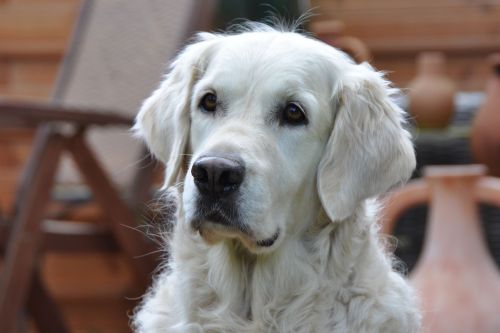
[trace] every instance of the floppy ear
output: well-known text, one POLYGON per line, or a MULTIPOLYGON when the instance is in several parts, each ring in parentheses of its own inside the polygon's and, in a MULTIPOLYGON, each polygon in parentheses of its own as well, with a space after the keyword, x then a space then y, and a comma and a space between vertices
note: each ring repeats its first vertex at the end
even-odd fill
POLYGON ((367 63, 359 65, 348 65, 350 69, 341 79, 339 96, 340 106, 335 117, 334 126, 318 168, 318 191, 323 206, 327 214, 332 221, 342 220, 352 215, 361 201, 386 191, 393 186, 407 180, 415 166, 415 156, 409 133, 402 126, 404 119, 404 113, 390 98, 390 89, 380 73, 375 72, 367 63))
POLYGON ((208 50, 215 36, 207 33, 198 35, 198 42, 187 47, 179 54, 172 64, 169 72, 157 90, 148 98, 144 102, 136 118, 133 129, 136 134, 144 139, 150 150, 155 156, 166 164, 166 172, 164 186, 168 187, 174 185, 180 175, 185 155, 188 147, 190 122, 189 108, 193 85, 202 73, 208 60, 208 50))

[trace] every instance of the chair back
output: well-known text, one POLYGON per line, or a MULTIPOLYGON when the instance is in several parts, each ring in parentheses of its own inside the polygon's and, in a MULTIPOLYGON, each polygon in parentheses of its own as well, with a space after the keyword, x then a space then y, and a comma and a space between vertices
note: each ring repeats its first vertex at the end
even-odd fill
MULTIPOLYGON (((66 56, 61 67, 53 96, 54 102, 67 106, 91 108, 97 110, 111 110, 133 117, 143 101, 155 89, 166 70, 169 61, 195 31, 209 29, 215 1, 183 0, 106 0, 102 1, 86 0, 82 3, 81 12, 66 56)), ((135 165, 140 154, 141 143, 131 137, 130 132, 122 129, 98 128, 89 132, 89 140, 104 167, 118 184, 127 186, 135 170, 135 165)), ((61 167, 59 182, 79 182, 75 169, 66 160, 61 167)))

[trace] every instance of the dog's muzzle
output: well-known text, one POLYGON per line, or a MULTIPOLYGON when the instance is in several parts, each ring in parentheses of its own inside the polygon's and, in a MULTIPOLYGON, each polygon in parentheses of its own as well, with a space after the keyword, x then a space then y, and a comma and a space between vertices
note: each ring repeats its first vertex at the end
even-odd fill
MULTIPOLYGON (((245 177, 245 165, 242 159, 233 155, 228 155, 210 156, 204 155, 197 159, 192 165, 191 172, 196 187, 198 191, 198 195, 196 203, 197 207, 195 217, 192 221, 192 227, 201 232, 204 222, 209 222, 217 224, 227 231, 241 233, 253 238, 250 228, 245 224, 240 213, 240 193, 239 189, 245 177)), ((255 240, 255 245, 262 248, 271 247, 276 241, 280 234, 279 229, 268 239, 255 240)))
POLYGON ((242 228, 238 207, 239 189, 245 177, 245 166, 243 161, 238 157, 231 155, 208 156, 204 155, 197 159, 193 164, 191 171, 195 185, 198 191, 197 202, 197 209, 195 227, 198 227, 203 221, 207 221, 238 229, 242 228))

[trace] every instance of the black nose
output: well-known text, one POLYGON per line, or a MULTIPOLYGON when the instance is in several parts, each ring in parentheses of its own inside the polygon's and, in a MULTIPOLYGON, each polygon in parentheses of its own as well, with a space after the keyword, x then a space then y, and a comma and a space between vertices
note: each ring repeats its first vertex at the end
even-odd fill
POLYGON ((220 196, 229 194, 235 191, 241 184, 244 178, 245 170, 243 162, 235 158, 228 158, 217 156, 205 156, 196 160, 193 165, 191 171, 195 184, 200 192, 205 195, 211 195, 220 196))

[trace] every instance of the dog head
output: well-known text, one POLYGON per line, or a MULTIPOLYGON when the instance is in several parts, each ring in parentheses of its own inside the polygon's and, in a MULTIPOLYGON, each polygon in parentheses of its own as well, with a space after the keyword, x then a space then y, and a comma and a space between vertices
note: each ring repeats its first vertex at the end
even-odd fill
POLYGON ((407 179, 416 162, 409 134, 402 128, 403 112, 390 99, 386 81, 367 64, 357 65, 341 52, 320 42, 295 33, 278 31, 260 25, 255 30, 233 35, 200 34, 196 42, 188 46, 179 54, 162 84, 144 103, 137 117, 135 128, 145 139, 153 153, 166 164, 165 187, 181 183, 183 219, 209 243, 228 238, 239 238, 250 251, 257 253, 273 251, 286 237, 298 237, 316 217, 322 206, 333 222, 349 218, 364 199, 374 196, 407 179))

